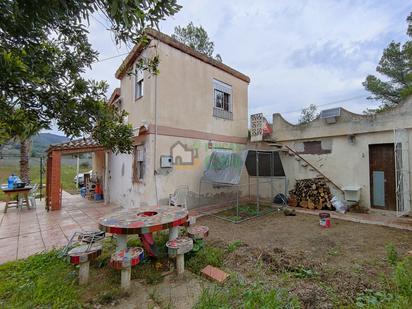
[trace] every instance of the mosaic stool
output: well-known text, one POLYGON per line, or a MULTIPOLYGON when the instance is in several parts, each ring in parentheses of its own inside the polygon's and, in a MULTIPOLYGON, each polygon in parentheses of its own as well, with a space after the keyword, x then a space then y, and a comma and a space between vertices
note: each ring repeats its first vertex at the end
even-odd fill
POLYGON ((142 261, 144 257, 144 250, 139 247, 134 247, 130 248, 127 248, 116 252, 111 256, 110 265, 113 269, 121 270, 121 288, 125 290, 129 289, 130 285, 131 275, 131 267, 134 267, 142 261))
POLYGON ((185 237, 181 237, 171 240, 169 240, 166 244, 167 249, 168 247, 168 253, 171 258, 176 257, 176 266, 178 275, 183 274, 184 270, 184 254, 189 252, 192 250, 193 246, 193 241, 191 238, 185 237))
POLYGON ((70 259, 70 263, 75 265, 79 265, 79 284, 82 285, 87 284, 89 277, 89 267, 90 261, 94 260, 101 255, 102 251, 102 246, 99 244, 93 244, 89 245, 82 245, 74 248, 69 251, 68 255, 70 259))
POLYGON ((203 239, 207 237, 209 233, 209 228, 206 226, 191 226, 187 228, 188 236, 194 240, 203 239))

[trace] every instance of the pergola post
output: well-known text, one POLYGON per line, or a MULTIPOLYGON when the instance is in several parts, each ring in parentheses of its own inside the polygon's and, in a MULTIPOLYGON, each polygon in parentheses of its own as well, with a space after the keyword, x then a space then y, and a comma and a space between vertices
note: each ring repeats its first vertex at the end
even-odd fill
POLYGON ((60 195, 61 187, 60 189, 61 183, 61 151, 51 151, 48 156, 47 161, 48 159, 47 166, 47 200, 46 202, 50 210, 57 210, 61 209, 61 202, 60 195))
POLYGON ((110 203, 109 190, 109 153, 110 152, 106 151, 104 153, 104 193, 104 204, 106 204, 110 203))

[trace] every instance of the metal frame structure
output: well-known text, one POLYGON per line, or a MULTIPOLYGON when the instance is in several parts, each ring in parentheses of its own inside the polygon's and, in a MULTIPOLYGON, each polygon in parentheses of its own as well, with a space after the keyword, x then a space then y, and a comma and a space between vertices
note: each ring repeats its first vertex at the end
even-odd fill
MULTIPOLYGON (((251 188, 254 183, 256 190, 256 215, 246 218, 238 220, 235 220, 215 214, 211 214, 212 216, 234 223, 239 223, 279 210, 286 205, 277 206, 273 206, 274 188, 274 180, 283 180, 284 184, 284 194, 287 195, 288 187, 288 180, 287 176, 274 176, 274 153, 280 151, 272 150, 264 150, 250 149, 246 151, 256 152, 256 176, 251 176, 248 174, 248 184, 241 184, 241 180, 238 184, 232 184, 210 181, 202 176, 199 182, 199 204, 202 194, 202 184, 207 184, 221 188, 228 188, 232 189, 236 188, 236 197, 237 198, 225 201, 229 203, 235 202, 236 206, 236 218, 239 218, 239 192, 242 192, 241 188, 247 186, 248 188, 249 201, 252 201, 252 195, 251 188), (271 196, 270 200, 271 210, 261 212, 261 198, 260 194, 261 186, 265 184, 270 184, 271 196), (263 176, 259 175, 259 156, 264 155, 271 155, 270 164, 270 176, 263 176), (255 178, 255 183, 250 182, 255 178)), ((245 161, 242 168, 241 175, 244 168, 246 168, 246 161, 245 161)), ((234 207, 227 207, 226 209, 231 209, 234 207)))
POLYGON ((394 129, 394 140, 395 162, 395 170, 396 192, 396 214, 398 217, 410 214, 411 208, 410 181, 409 154, 409 140, 408 133, 406 129, 394 129))
POLYGON ((101 242, 105 237, 105 232, 99 231, 89 231, 81 232, 75 231, 72 235, 66 246, 64 247, 60 253, 61 256, 67 256, 69 250, 75 247, 83 244, 87 244, 87 246, 85 252, 90 252, 92 247, 94 243, 101 242))

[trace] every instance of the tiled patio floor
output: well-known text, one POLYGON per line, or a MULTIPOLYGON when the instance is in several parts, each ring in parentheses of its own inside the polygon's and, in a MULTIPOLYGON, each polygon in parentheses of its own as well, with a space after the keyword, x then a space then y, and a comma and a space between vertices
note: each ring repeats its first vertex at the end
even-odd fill
POLYGON ((27 209, 25 206, 20 212, 15 208, 9 208, 6 214, 3 213, 4 207, 4 203, 0 203, 0 264, 13 260, 27 257, 36 253, 56 247, 64 246, 75 231, 88 230, 94 230, 98 229, 97 221, 101 217, 108 213, 113 211, 115 207, 99 202, 90 201, 77 196, 73 196, 64 192, 62 199, 63 208, 59 211, 53 211, 47 212, 44 208, 44 203, 37 200, 37 209, 27 209))

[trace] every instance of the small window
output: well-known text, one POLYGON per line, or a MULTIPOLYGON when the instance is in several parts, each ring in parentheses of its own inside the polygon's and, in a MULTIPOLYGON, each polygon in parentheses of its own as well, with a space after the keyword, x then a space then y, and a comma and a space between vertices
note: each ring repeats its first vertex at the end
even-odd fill
POLYGON ((215 80, 213 81, 214 87, 214 97, 213 116, 220 118, 232 120, 233 119, 232 100, 232 87, 229 85, 219 81, 215 80))
POLYGON ((136 67, 135 70, 135 100, 136 100, 143 96, 144 92, 143 91, 144 84, 143 71, 140 69, 136 67))
POLYGON ((133 173, 133 182, 135 183, 142 182, 144 177, 145 167, 145 156, 144 147, 142 146, 135 146, 134 148, 134 152, 133 173))

